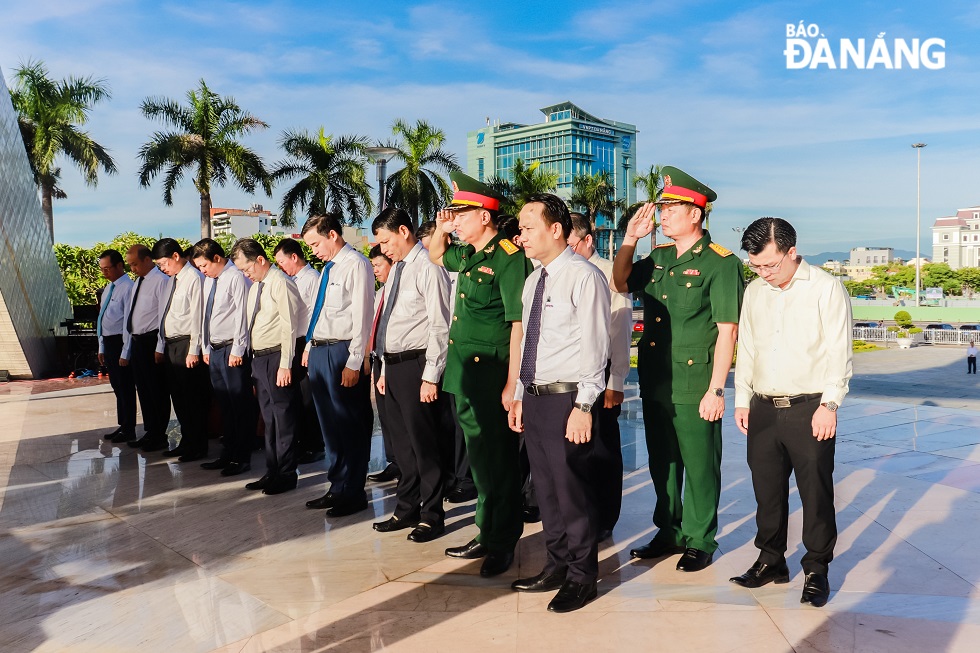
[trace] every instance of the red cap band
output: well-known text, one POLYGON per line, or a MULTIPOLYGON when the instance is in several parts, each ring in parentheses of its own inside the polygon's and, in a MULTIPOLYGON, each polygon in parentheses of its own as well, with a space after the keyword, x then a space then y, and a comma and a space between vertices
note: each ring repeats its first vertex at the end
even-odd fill
POLYGON ((490 210, 499 211, 499 200, 495 198, 467 191, 457 191, 453 197, 453 204, 462 204, 476 206, 490 210))
POLYGON ((692 190, 678 186, 667 186, 662 190, 660 202, 663 203, 673 201, 679 201, 692 203, 704 209, 707 203, 707 197, 692 190))

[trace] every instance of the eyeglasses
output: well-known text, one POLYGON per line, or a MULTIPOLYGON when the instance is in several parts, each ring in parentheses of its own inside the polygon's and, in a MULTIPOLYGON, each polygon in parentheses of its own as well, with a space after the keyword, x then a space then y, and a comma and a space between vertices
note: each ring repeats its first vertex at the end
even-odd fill
POLYGON ((786 252, 777 263, 773 264, 758 266, 750 263, 747 267, 751 270, 757 274, 770 273, 774 273, 778 271, 788 252, 786 252))

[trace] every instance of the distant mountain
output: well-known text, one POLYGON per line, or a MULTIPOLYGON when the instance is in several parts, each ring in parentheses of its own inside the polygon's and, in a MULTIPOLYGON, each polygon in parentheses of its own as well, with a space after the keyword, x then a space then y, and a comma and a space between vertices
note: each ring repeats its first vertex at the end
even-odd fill
MULTIPOLYGON (((821 265, 830 260, 845 261, 849 259, 850 255, 850 251, 842 252, 824 252, 812 255, 808 255, 804 254, 803 257, 808 263, 812 264, 821 265)), ((910 250, 897 250, 893 251, 895 256, 904 260, 912 260, 915 256, 915 252, 910 250)), ((924 250, 921 252, 924 258, 931 258, 931 251, 924 250)))

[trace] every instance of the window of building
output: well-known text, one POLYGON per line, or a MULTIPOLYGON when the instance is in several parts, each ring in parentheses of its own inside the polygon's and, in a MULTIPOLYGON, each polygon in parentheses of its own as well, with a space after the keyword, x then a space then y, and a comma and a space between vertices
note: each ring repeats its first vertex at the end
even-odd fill
POLYGON ((943 248, 943 260, 944 262, 948 262, 949 250, 948 248, 943 248))
POLYGON ((949 239, 949 234, 943 234, 943 240, 948 241, 949 239))
POLYGON ((478 181, 483 182, 484 180, 484 175, 485 169, 484 158, 478 158, 478 181))

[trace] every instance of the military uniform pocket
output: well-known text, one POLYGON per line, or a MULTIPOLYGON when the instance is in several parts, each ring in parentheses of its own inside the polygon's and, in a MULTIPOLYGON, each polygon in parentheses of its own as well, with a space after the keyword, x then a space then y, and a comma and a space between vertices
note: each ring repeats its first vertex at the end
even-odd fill
POLYGON ((675 277, 677 286, 676 295, 676 305, 680 307, 693 308, 702 308, 705 293, 704 282, 704 277, 700 276, 693 276, 679 275, 675 277))
POLYGON ((711 372, 709 352, 706 347, 674 347, 672 353, 672 365, 675 389, 690 392, 703 393, 707 391, 710 380, 711 372))

